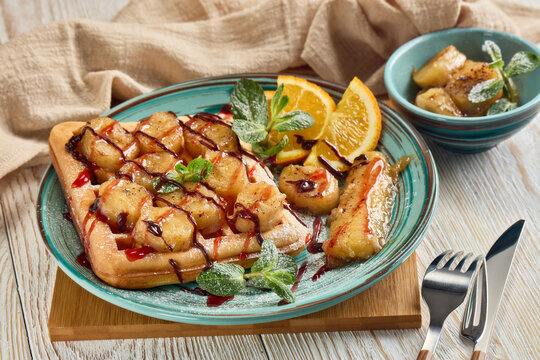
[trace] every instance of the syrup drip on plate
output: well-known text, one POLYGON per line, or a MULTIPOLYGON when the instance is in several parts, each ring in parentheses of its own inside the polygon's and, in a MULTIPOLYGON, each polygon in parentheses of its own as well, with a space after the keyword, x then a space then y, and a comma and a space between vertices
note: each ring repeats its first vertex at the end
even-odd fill
MULTIPOLYGON (((298 271, 295 282, 291 288, 291 291, 294 292, 297 290, 299 283, 302 278, 302 277, 306 270, 307 266, 307 261, 305 262, 303 262, 298 271)), ((278 306, 282 306, 287 304, 289 303, 287 300, 283 299, 282 300, 278 302, 278 306)))

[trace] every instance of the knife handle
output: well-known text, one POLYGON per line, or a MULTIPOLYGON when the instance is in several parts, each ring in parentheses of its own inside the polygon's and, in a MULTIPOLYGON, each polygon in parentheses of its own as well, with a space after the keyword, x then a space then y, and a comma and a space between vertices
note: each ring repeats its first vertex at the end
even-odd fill
MULTIPOLYGON (((431 360, 432 358, 432 352, 429 350, 421 350, 419 354, 418 355, 417 360, 431 360)), ((482 359, 481 357, 480 359, 482 359)))
POLYGON ((471 360, 485 360, 486 358, 486 353, 483 351, 479 350, 475 350, 472 355, 471 360))

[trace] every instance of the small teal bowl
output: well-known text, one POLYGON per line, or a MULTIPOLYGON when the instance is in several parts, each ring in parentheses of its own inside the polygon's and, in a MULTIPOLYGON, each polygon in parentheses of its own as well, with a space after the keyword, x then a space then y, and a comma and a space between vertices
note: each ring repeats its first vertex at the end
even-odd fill
POLYGON ((384 80, 390 99, 397 108, 420 132, 429 137, 442 146, 453 151, 471 153, 488 150, 526 126, 540 112, 540 67, 530 73, 513 78, 519 90, 520 98, 520 106, 512 111, 500 114, 478 117, 455 117, 436 114, 422 109, 414 105, 414 100, 420 88, 413 82, 411 74, 413 68, 420 68, 432 57, 446 46, 453 45, 471 60, 489 62, 489 56, 481 50, 485 40, 491 40, 498 44, 502 51, 503 59, 506 65, 517 51, 531 51, 540 56, 540 49, 531 42, 505 32, 476 28, 461 28, 440 31, 424 35, 407 42, 395 51, 388 61, 384 73, 384 80))

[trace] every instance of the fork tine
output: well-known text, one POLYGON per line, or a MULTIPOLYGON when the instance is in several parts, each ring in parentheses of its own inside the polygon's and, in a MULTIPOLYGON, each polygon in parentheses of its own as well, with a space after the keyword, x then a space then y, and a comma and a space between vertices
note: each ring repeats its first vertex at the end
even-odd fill
POLYGON ((455 253, 446 263, 443 267, 443 269, 449 269, 452 265, 463 253, 463 251, 458 251, 460 252, 455 253))
POLYGON ((446 250, 435 258, 428 267, 429 268, 425 271, 431 271, 438 266, 441 261, 448 255, 453 254, 453 251, 451 250, 446 250))
POLYGON ((476 270, 482 261, 483 261, 484 257, 480 255, 481 256, 478 256, 472 261, 470 265, 466 271, 467 272, 472 272, 476 271, 476 270))
POLYGON ((467 253, 461 260, 456 267, 455 270, 463 272, 467 271, 464 268, 464 267, 466 263, 473 255, 472 253, 467 253))

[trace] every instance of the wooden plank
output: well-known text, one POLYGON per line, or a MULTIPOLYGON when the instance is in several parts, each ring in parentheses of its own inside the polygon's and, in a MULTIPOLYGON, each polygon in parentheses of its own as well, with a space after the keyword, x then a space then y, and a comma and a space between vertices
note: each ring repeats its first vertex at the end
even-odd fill
POLYGON ((366 291, 344 302, 323 311, 292 319, 260 324, 229 326, 205 326, 170 322, 137 314, 112 305, 90 294, 75 283, 61 271, 57 272, 56 280, 48 325, 51 340, 87 340, 98 339, 185 336, 221 335, 327 331, 409 328, 419 327, 421 323, 419 288, 417 280, 416 257, 414 253, 404 264, 386 278, 366 291))
POLYGON ((30 358, 30 352, 22 308, 20 303, 16 280, 12 262, 8 236, 6 231, 4 213, 0 205, 0 290, 0 305, 3 310, 0 314, 0 359, 5 359, 30 358))

